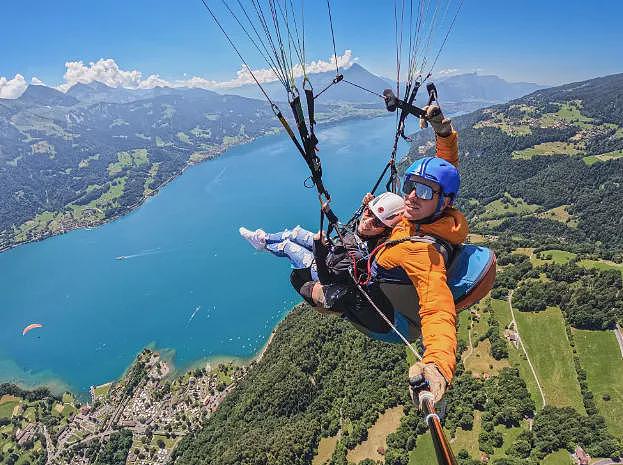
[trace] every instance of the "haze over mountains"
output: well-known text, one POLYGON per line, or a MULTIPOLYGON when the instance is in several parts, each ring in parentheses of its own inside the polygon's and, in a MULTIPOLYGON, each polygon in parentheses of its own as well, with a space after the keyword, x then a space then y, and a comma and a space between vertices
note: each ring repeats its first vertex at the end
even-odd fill
MULTIPOLYGON (((537 84, 522 82, 512 83, 493 75, 478 75, 476 72, 432 79, 437 84, 440 100, 444 105, 447 112, 453 113, 469 111, 489 105, 509 101, 545 87, 537 84)), ((333 71, 312 74, 308 76, 316 94, 328 87, 317 99, 317 103, 379 104, 379 96, 386 87, 395 88, 395 82, 391 79, 375 75, 359 64, 355 64, 339 71, 344 75, 344 81, 336 85, 329 86, 336 76, 333 71), (354 86, 353 84, 360 86, 366 90, 354 86)), ((149 89, 132 89, 120 87, 111 87, 101 82, 93 81, 89 83, 76 83, 65 94, 83 103, 126 103, 175 93, 188 88, 184 87, 157 87, 149 89)), ((249 98, 264 100, 264 96, 256 84, 249 84, 240 87, 216 91, 221 94, 231 94, 249 98)), ((282 84, 278 80, 262 84, 264 89, 273 101, 282 102, 286 100, 282 84)), ((50 105, 61 104, 71 104, 71 100, 63 99, 49 87, 50 105)), ((23 94, 20 100, 36 103, 32 98, 32 89, 23 94)), ((426 99, 426 94, 422 89, 417 102, 423 105, 426 99)), ((302 92, 302 78, 297 78, 297 85, 302 92)), ((37 94, 39 99, 44 90, 40 90, 37 94)))
MULTIPOLYGON (((435 80, 438 89, 441 102, 445 105, 447 111, 454 113, 470 111, 493 104, 506 102, 545 87, 534 83, 511 83, 492 75, 479 75, 475 73, 468 73, 435 80)), ((375 75, 359 64, 355 63, 349 69, 339 70, 343 73, 345 82, 330 87, 322 95, 318 97, 318 101, 324 103, 346 102, 357 103, 379 103, 379 96, 356 87, 350 84, 351 82, 381 95, 383 89, 390 87, 395 87, 395 82, 375 75)), ((309 78, 316 93, 330 84, 335 77, 334 71, 310 75, 309 78)), ((253 84, 228 90, 229 93, 252 98, 263 98, 261 91, 253 84)), ((262 85, 273 100, 281 101, 284 99, 284 89, 280 82, 273 82, 262 85)), ((417 101, 421 104, 426 100, 426 93, 423 89, 417 101)), ((297 87, 302 87, 302 79, 297 79, 297 87)))

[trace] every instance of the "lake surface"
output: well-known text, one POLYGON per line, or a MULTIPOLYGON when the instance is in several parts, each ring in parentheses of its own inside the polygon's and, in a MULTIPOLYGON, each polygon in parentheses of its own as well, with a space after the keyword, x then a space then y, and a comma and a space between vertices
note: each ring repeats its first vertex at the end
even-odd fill
MULTIPOLYGON (((277 135, 234 148, 221 157, 189 169, 134 212, 114 222, 89 230, 80 230, 0 253, 0 382, 13 381, 29 386, 44 384, 85 393, 90 386, 118 378, 140 350, 149 345, 173 351, 176 367, 185 367, 201 359, 224 356, 249 357, 261 349, 276 324, 300 299, 290 286, 288 261, 252 249, 238 234, 239 225, 273 231, 298 224, 314 230, 318 227, 318 201, 314 191, 302 186, 308 174, 306 165, 286 135, 277 135), (22 329, 31 322, 45 325, 22 336, 22 329)), ((346 123, 318 130, 326 185, 333 198, 334 211, 346 220, 370 188, 386 162, 393 142, 394 118, 387 117, 346 123)))

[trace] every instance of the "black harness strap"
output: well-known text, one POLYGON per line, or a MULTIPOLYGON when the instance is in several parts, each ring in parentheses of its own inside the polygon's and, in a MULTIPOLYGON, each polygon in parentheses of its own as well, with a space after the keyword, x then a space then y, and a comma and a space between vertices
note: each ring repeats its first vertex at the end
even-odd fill
POLYGON ((293 114, 302 142, 307 146, 306 142, 309 138, 309 135, 306 123, 304 117, 300 97, 297 92, 291 100, 290 104, 293 114))
POLYGON ((306 77, 303 82, 303 88, 305 92, 308 111, 308 116, 310 128, 310 131, 313 136, 314 133, 314 125, 316 124, 315 117, 315 108, 314 106, 315 100, 313 92, 313 88, 310 81, 306 77))

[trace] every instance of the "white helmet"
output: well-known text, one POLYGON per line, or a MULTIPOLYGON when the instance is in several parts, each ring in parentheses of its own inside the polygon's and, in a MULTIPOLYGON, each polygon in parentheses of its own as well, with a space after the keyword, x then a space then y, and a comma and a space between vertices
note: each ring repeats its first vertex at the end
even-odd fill
POLYGON ((405 206, 403 198, 400 196, 391 192, 386 192, 376 197, 368 203, 368 207, 377 218, 384 224, 389 227, 394 227, 400 220, 405 206))

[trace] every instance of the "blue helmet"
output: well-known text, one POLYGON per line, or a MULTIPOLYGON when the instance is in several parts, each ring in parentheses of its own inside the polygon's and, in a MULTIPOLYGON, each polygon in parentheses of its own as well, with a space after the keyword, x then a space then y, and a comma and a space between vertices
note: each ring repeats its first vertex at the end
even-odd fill
POLYGON ((440 187, 443 196, 447 196, 454 200, 458 195, 460 184, 460 176, 458 170, 450 163, 439 157, 425 157, 415 161, 405 172, 404 182, 415 176, 437 183, 440 187))

